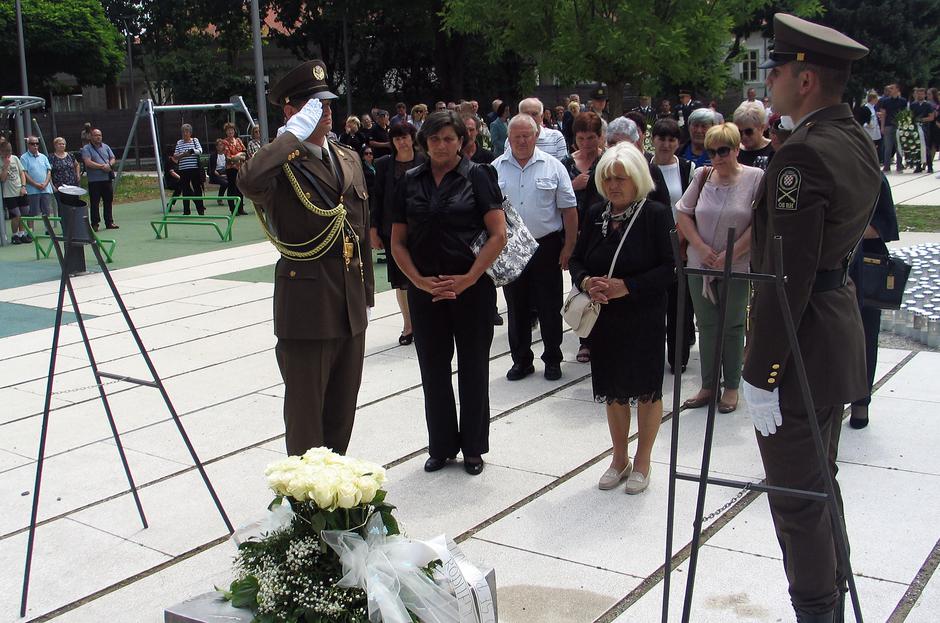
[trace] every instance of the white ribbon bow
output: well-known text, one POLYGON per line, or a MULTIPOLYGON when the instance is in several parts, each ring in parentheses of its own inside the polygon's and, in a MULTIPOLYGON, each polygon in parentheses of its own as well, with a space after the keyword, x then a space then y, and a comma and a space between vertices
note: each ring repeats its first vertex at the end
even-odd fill
POLYGON ((336 584, 341 587, 359 587, 367 592, 370 621, 374 623, 413 623, 409 610, 425 623, 460 623, 457 600, 450 592, 439 586, 425 573, 424 568, 439 556, 436 551, 427 544, 400 536, 387 536, 380 513, 374 513, 367 522, 365 540, 355 531, 328 530, 321 533, 323 540, 337 553, 343 566, 344 577, 336 584))

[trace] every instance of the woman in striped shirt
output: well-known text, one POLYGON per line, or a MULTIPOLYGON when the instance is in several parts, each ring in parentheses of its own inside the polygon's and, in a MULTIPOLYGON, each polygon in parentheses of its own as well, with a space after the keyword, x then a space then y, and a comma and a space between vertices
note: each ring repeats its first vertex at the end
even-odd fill
MULTIPOLYGON (((184 196, 203 196, 203 173, 199 158, 202 153, 202 148, 198 139, 192 136, 192 126, 184 123, 181 127, 182 138, 176 144, 172 160, 177 163, 177 169, 180 179, 180 193, 184 196)), ((206 211, 202 200, 195 200, 197 213, 201 215, 206 211)), ((189 200, 183 200, 183 214, 190 215, 190 204, 189 200)))

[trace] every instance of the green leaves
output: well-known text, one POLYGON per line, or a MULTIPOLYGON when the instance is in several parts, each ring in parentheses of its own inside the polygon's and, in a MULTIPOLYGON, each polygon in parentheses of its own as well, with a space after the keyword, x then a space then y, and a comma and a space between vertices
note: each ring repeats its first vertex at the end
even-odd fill
POLYGON ((253 576, 249 576, 241 580, 233 581, 228 592, 223 592, 223 595, 226 600, 230 601, 233 607, 240 608, 254 609, 258 607, 257 598, 259 587, 258 580, 253 576))

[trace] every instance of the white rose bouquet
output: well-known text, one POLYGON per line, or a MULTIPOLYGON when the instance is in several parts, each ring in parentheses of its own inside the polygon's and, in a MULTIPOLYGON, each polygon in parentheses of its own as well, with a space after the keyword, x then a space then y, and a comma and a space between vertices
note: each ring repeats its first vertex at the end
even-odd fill
MULTIPOLYGON (((325 531, 344 531, 366 536, 366 525, 383 527, 387 536, 399 535, 398 525, 392 514, 394 507, 385 502, 385 470, 379 465, 336 454, 326 448, 313 448, 301 456, 291 456, 268 465, 265 473, 270 487, 277 496, 269 507, 268 531, 260 537, 240 543, 235 563, 235 580, 223 594, 235 607, 252 609, 257 623, 311 623, 318 622, 365 623, 369 621, 369 607, 366 592, 358 587, 337 585, 344 577, 343 566, 338 555, 325 543, 322 536, 325 531)), ((429 578, 434 565, 428 565, 429 578)))

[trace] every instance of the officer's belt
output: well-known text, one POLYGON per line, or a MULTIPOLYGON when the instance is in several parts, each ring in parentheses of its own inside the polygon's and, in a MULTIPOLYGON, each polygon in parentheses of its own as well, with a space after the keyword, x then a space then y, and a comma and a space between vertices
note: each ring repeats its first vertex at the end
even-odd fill
POLYGON ((812 292, 815 293, 823 292, 840 288, 847 284, 848 272, 847 268, 833 269, 835 270, 820 271, 816 273, 816 277, 813 285, 812 292))

